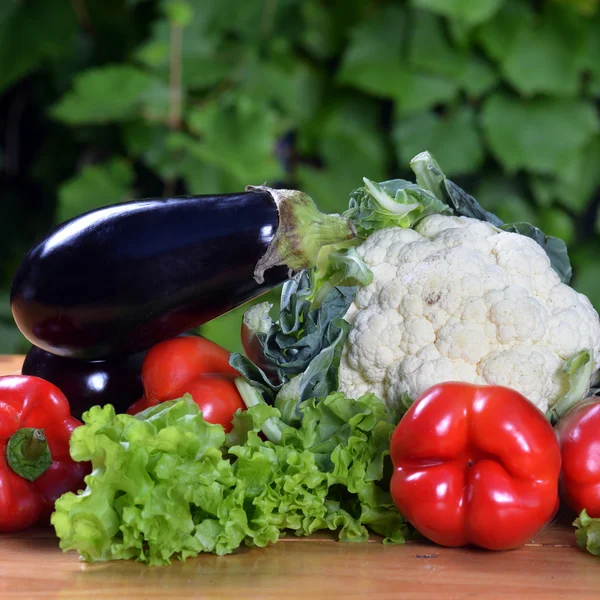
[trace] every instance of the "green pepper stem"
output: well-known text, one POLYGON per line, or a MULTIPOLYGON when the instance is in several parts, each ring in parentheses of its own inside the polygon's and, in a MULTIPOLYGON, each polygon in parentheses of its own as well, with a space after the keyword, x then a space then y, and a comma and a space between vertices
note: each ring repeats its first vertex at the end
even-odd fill
POLYGON ((286 265, 290 270, 297 271, 315 266, 320 248, 324 246, 337 243, 354 238, 356 233, 353 223, 348 219, 338 214, 328 214, 320 212, 312 199, 305 193, 295 190, 272 189, 265 186, 247 186, 245 190, 268 192, 272 197, 279 213, 279 224, 275 235, 265 254, 257 263, 254 274, 256 281, 261 284, 264 280, 264 274, 267 269, 279 265, 286 265))
POLYGON ((33 481, 45 472, 52 464, 52 459, 45 434, 43 429, 31 428, 21 428, 10 437, 6 447, 6 460, 11 469, 18 475, 29 481, 33 481))

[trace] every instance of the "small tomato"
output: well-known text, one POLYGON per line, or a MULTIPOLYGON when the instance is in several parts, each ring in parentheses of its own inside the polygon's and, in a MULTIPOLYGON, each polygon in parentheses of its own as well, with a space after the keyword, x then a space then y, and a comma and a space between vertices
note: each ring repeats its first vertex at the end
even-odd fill
POLYGON ((149 350, 142 365, 142 380, 145 396, 150 400, 164 400, 177 398, 183 395, 183 389, 191 379, 202 373, 222 373, 234 377, 240 374, 229 364, 230 352, 213 342, 198 336, 185 336, 171 339, 158 343, 149 350))
POLYGON ((235 385, 233 378, 219 374, 203 374, 190 381, 185 391, 190 394, 201 410, 206 421, 215 424, 221 424, 227 433, 231 430, 233 416, 238 409, 245 410, 246 407, 235 385))
MULTIPOLYGON (((231 431, 233 416, 238 409, 245 410, 246 407, 234 383, 234 378, 221 374, 202 374, 186 382, 181 392, 176 395, 174 399, 189 393, 202 412, 204 419, 209 423, 222 425, 226 432, 231 431)), ((144 396, 129 407, 126 413, 133 415, 167 400, 151 400, 144 396)))
POLYGON ((200 337, 191 336, 176 338, 159 343, 149 350, 142 366, 142 381, 144 388, 144 395, 128 408, 127 413, 133 415, 162 402, 182 397, 185 393, 189 393, 202 411, 204 419, 210 423, 222 425, 227 432, 231 430, 233 416, 238 409, 244 410, 246 408, 233 379, 240 374, 229 365, 229 352, 216 344, 200 337))

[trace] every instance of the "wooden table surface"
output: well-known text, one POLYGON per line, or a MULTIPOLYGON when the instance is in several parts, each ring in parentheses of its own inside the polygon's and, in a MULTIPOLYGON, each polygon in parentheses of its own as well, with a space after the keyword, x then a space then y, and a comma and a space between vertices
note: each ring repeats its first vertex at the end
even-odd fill
MULTIPOLYGON (((325 534, 301 539, 289 537, 267 548, 242 548, 232 555, 220 557, 205 555, 163 567, 148 567, 139 563, 122 561, 89 565, 80 561, 76 553, 62 554, 51 528, 0 535, 0 598, 120 598, 217 598, 241 600, 253 598, 277 599, 288 598, 428 598, 452 599, 465 598, 505 598, 510 596, 517 599, 596 598, 600 597, 600 559, 577 550, 569 517, 562 516, 522 548, 508 552, 490 552, 473 549, 448 549, 424 542, 412 542, 399 546, 385 546, 374 539, 366 543, 342 543, 325 534)), ((19 373, 22 357, 0 356, 0 374, 19 373)))

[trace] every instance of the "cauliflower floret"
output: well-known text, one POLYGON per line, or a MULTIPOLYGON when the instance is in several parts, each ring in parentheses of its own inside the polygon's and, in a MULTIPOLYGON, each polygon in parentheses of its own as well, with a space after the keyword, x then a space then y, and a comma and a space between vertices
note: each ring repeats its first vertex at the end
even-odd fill
POLYGON ((600 365, 600 319, 588 299, 560 281, 543 249, 533 240, 519 234, 502 231, 488 223, 469 218, 433 215, 426 218, 413 230, 394 227, 376 231, 356 250, 374 274, 373 283, 359 290, 345 317, 352 325, 339 368, 339 387, 350 397, 373 391, 391 405, 396 404, 405 396, 414 399, 433 384, 448 380, 505 385, 522 393, 544 412, 568 389, 568 377, 562 370, 565 361, 581 350, 593 350, 596 370, 600 365))
MULTIPOLYGON (((478 363, 477 370, 486 383, 501 385, 513 388, 534 401, 538 398, 557 398, 563 390, 564 384, 561 369, 563 362, 557 355, 541 345, 516 346, 505 350, 494 350, 478 363)), ((548 407, 544 404, 540 407, 544 409, 548 407)))

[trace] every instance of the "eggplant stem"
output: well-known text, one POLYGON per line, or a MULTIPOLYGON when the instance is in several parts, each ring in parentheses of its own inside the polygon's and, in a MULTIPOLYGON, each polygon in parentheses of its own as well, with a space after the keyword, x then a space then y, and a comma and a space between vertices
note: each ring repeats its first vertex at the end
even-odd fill
POLYGON ((264 273, 271 267, 285 265, 292 271, 297 271, 314 266, 320 249, 324 246, 352 239, 356 236, 356 230, 350 220, 338 214, 329 214, 320 212, 311 197, 300 191, 275 189, 264 186, 247 186, 245 191, 257 191, 270 193, 278 210, 279 224, 277 231, 266 252, 257 263, 254 273, 255 280, 260 284, 264 282, 264 273))

